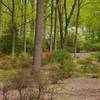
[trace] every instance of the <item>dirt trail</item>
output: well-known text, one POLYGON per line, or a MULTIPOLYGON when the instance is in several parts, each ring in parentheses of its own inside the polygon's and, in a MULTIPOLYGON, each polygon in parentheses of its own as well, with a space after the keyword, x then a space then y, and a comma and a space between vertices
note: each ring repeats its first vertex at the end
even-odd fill
MULTIPOLYGON (((52 86, 49 87, 54 87, 54 91, 53 98, 52 100, 100 100, 100 79, 95 79, 79 78, 74 78, 72 79, 67 79, 63 81, 59 81, 58 84, 56 84, 52 86)), ((10 98, 6 100, 19 100, 18 91, 10 91, 11 92, 6 94, 8 94, 7 98, 8 97, 10 98)), ((4 100, 2 98, 2 92, 0 92, 0 100, 4 100)), ((44 100, 49 100, 51 99, 47 99, 47 98, 44 100)))
POLYGON ((56 90, 55 94, 54 98, 56 98, 53 100, 100 100, 100 79, 93 79, 79 78, 75 78, 71 79, 68 79, 62 82, 61 84, 55 85, 56 89, 55 92, 56 90))
MULTIPOLYGON (((76 57, 79 59, 83 59, 88 57, 92 54, 90 53, 76 53, 76 57)), ((74 54, 73 55, 74 57, 74 54)))

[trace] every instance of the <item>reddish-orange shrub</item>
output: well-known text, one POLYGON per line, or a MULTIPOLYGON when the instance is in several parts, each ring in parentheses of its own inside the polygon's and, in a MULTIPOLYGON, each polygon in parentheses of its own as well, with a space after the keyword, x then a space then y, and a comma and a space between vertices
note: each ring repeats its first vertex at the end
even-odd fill
POLYGON ((49 60, 53 55, 53 53, 49 51, 45 52, 43 54, 43 59, 45 60, 49 60))

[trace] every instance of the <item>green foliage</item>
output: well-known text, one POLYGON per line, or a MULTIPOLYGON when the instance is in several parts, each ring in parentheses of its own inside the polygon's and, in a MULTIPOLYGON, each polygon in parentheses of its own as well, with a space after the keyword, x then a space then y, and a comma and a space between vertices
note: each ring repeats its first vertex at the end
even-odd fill
POLYGON ((66 51, 62 50, 57 50, 59 51, 55 51, 53 54, 53 56, 52 61, 55 62, 60 63, 61 65, 65 65, 63 64, 67 61, 65 60, 72 59, 71 54, 66 51))
POLYGON ((22 60, 26 60, 30 57, 28 53, 23 52, 19 54, 19 59, 22 60))
POLYGON ((48 73, 49 71, 49 76, 51 80, 53 83, 57 83, 59 80, 63 80, 63 79, 72 77, 74 75, 75 69, 75 64, 70 61, 65 62, 68 64, 64 65, 61 65, 56 63, 48 65, 49 66, 48 73))
POLYGON ((33 61, 32 57, 28 54, 26 53, 20 53, 18 57, 17 56, 13 58, 11 57, 13 56, 5 56, 1 57, 0 65, 0 69, 5 70, 17 69, 28 68, 32 67, 33 61))
POLYGON ((93 57, 95 61, 100 62, 100 53, 98 52, 94 52, 96 53, 92 53, 91 55, 92 59, 93 57))
POLYGON ((100 51, 100 42, 98 42, 94 43, 90 41, 86 41, 83 45, 83 49, 89 51, 100 51))
POLYGON ((14 83, 15 87, 19 90, 26 88, 29 86, 30 86, 31 80, 31 76, 29 71, 25 70, 20 70, 15 73, 17 74, 11 77, 10 78, 11 82, 14 83), (26 74, 26 72, 27 72, 27 73, 26 74))
POLYGON ((16 73, 16 71, 14 70, 9 69, 11 70, 0 70, 0 81, 4 81, 8 79, 10 77, 15 75, 16 73))
POLYGON ((19 62, 15 64, 17 65, 18 64, 19 68, 28 68, 32 67, 32 64, 33 60, 31 56, 27 53, 22 52, 22 53, 19 54, 17 61, 19 62))
POLYGON ((1 51, 8 53, 12 52, 11 51, 11 36, 10 35, 6 35, 1 37, 0 38, 0 47, 1 51))
MULTIPOLYGON (((5 53, 10 54, 12 49, 12 39, 11 35, 8 34, 3 36, 0 38, 0 45, 1 51, 3 51, 5 53)), ((21 51, 22 49, 22 41, 17 35, 16 40, 16 49, 17 53, 21 51)))
POLYGON ((74 74, 76 65, 73 61, 72 59, 68 59, 65 64, 63 68, 63 70, 65 75, 63 76, 68 77, 72 77, 74 74))
POLYGON ((100 69, 100 68, 99 64, 95 61, 93 57, 89 57, 85 59, 83 59, 78 61, 78 63, 82 65, 82 67, 81 67, 83 72, 90 73, 98 73, 100 69))
MULTIPOLYGON (((5 53, 10 54, 12 49, 12 36, 8 34, 10 34, 11 33, 7 33, 7 35, 2 35, 4 36, 0 37, 0 51, 4 52, 5 53)), ((23 51, 23 39, 17 35, 16 38, 16 53, 17 55, 23 51)), ((32 54, 34 47, 33 49, 34 45, 33 47, 33 41, 29 38, 27 38, 26 42, 27 46, 26 49, 27 47, 27 52, 31 54, 32 54)))
POLYGON ((50 62, 51 66, 51 70, 52 70, 51 74, 53 78, 54 81, 58 81, 58 80, 70 77, 72 77, 75 71, 75 67, 76 65, 73 61, 73 59, 71 55, 71 54, 66 51, 62 50, 57 51, 53 52, 53 57, 48 61, 48 65, 50 62), (56 64, 57 65, 54 64, 55 62, 56 64))

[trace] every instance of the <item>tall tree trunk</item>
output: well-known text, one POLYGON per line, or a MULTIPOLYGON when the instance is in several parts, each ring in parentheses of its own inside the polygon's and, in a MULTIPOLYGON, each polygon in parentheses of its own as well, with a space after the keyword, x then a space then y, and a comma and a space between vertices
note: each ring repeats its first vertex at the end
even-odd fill
POLYGON ((64 0, 64 5, 65 17, 65 28, 64 41, 64 49, 68 48, 67 47, 67 40, 68 28, 68 17, 66 5, 66 0, 64 0))
POLYGON ((15 18, 14 20, 15 14, 15 4, 14 0, 12 0, 12 17, 11 15, 12 19, 11 25, 12 23, 11 27, 12 26, 11 28, 12 32, 12 57, 14 57, 15 53, 15 39, 16 41, 15 37, 16 39, 15 28, 15 18))
POLYGON ((76 4, 77 0, 74 0, 71 10, 69 14, 69 15, 68 17, 66 5, 66 0, 64 0, 64 4, 65 16, 65 28, 64 41, 64 49, 68 48, 67 47, 67 40, 68 28, 69 24, 73 14, 76 4))
POLYGON ((34 4, 35 1, 31 1, 32 14, 32 21, 30 25, 31 30, 30 33, 32 34, 30 34, 34 40, 34 36, 35 26, 35 22, 34 13, 35 7, 34 6, 35 2, 34 4))
POLYGON ((57 4, 55 7, 55 12, 54 25, 54 50, 58 49, 57 48, 57 4))
POLYGON ((53 38, 52 34, 53 30, 53 14, 54 6, 54 2, 55 1, 51 0, 51 21, 50 34, 50 51, 52 51, 53 47, 53 38))
POLYGON ((64 40, 63 34, 64 36, 63 31, 63 8, 60 1, 57 2, 58 8, 59 19, 60 29, 60 39, 61 45, 61 49, 63 49, 63 44, 64 42, 63 38, 64 40))
POLYGON ((20 35, 22 36, 24 32, 23 31, 23 23, 24 15, 23 6, 23 2, 21 2, 21 24, 20 35))
POLYGON ((77 40, 78 32, 79 22, 80 10, 80 0, 78 0, 77 9, 76 22, 76 29, 75 33, 74 46, 74 57, 76 57, 77 49, 77 40))
POLYGON ((2 2, 1 4, 2 0, 0 0, 0 37, 2 34, 2 2))
POLYGON ((23 23, 24 21, 23 29, 23 33, 24 31, 23 36, 23 49, 25 53, 26 51, 26 14, 27 6, 27 2, 26 1, 28 0, 24 0, 24 19, 23 23))
POLYGON ((36 19, 36 24, 35 37, 35 50, 34 55, 35 53, 34 58, 34 68, 37 70, 39 70, 40 66, 41 68, 41 63, 42 49, 42 35, 44 31, 44 0, 37 0, 37 6, 36 19))

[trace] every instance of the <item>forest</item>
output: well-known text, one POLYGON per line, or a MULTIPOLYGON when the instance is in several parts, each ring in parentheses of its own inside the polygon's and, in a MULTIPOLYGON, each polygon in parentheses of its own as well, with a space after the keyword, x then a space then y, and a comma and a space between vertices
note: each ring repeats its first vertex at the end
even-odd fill
POLYGON ((100 100, 100 0, 0 0, 0 100, 100 100))

